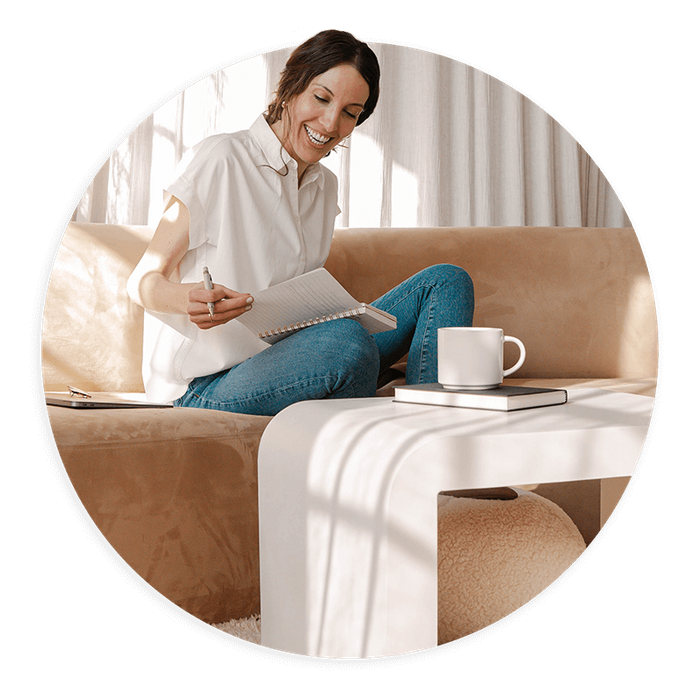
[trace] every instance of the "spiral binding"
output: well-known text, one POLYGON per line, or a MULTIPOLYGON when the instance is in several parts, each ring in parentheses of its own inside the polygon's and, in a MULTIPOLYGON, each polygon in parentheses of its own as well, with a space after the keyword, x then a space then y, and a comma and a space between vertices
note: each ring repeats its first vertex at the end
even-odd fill
POLYGON ((259 333, 258 338, 263 339, 273 337, 280 335, 297 331, 315 325, 329 321, 357 316, 361 315, 364 309, 364 304, 361 308, 349 309, 331 314, 326 315, 312 319, 271 330, 259 333))

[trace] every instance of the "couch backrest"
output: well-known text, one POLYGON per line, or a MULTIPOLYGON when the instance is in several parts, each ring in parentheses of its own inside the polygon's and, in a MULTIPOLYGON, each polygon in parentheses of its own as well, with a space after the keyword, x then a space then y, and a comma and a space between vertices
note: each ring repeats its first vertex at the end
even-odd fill
MULTIPOLYGON (((462 266, 473 278, 476 302, 474 325, 503 328, 506 334, 520 338, 527 347, 527 361, 514 377, 616 377, 635 378, 656 377, 658 358, 656 313, 649 275, 637 237, 632 229, 588 228, 476 227, 468 228, 360 229, 337 229, 327 267, 360 301, 371 301, 413 273, 429 265, 446 262, 462 266)), ((513 364, 518 351, 507 343, 505 365, 513 364)))
MULTIPOLYGON (((523 340, 527 348, 527 361, 516 377, 655 377, 657 364, 656 314, 648 273, 638 241, 632 229, 508 228, 475 228, 379 229, 337 229, 327 267, 360 301, 371 301, 410 275, 431 264, 449 262, 465 268, 474 280, 476 299, 475 325, 499 327, 523 340)), ((45 306, 42 345, 45 390, 63 391, 68 383, 89 391, 144 391, 141 376, 142 310, 130 301, 125 291, 127 278, 145 250, 152 232, 149 228, 101 224, 69 223, 52 270, 45 306)), ((512 359, 507 345, 506 363, 512 359)))
POLYGON ((153 232, 149 228, 102 224, 72 223, 68 225, 57 254, 48 286, 43 319, 42 352, 44 386, 47 391, 65 391, 68 384, 89 391, 143 392, 141 372, 143 311, 129 299, 125 290, 126 281, 146 249, 153 232))

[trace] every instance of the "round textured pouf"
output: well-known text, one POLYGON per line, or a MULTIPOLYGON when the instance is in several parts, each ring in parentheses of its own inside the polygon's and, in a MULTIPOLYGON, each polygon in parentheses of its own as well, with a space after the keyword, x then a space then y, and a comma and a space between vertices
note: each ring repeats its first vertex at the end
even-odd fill
POLYGON ((473 497, 438 495, 438 644, 455 640, 485 627, 508 615, 540 593, 566 570, 585 549, 585 543, 575 524, 561 508, 537 494, 519 489, 499 489, 473 497))

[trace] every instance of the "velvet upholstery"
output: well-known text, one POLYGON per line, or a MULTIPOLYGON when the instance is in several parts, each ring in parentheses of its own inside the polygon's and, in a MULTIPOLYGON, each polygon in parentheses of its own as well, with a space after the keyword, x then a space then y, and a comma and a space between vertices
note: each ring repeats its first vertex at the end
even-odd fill
MULTIPOLYGON (((124 560, 162 595, 204 621, 217 623, 259 612, 258 524, 256 459, 259 440, 270 419, 198 409, 77 410, 50 406, 49 417, 59 454, 82 503, 100 531, 124 560)), ((641 251, 632 229, 495 228, 431 229, 338 229, 326 267, 360 300, 369 302, 420 268, 442 261, 463 266, 474 279, 476 299, 475 324, 500 327, 523 340, 528 350, 525 365, 509 382, 603 382, 608 389, 653 392, 657 358, 656 318, 650 283, 641 251)), ((58 252, 47 291, 42 341, 44 383, 46 391, 65 391, 68 384, 93 392, 142 392, 141 368, 142 312, 125 294, 126 279, 147 246, 151 231, 143 227, 70 223, 58 252)))
MULTIPOLYGON (((649 274, 633 229, 541 228, 486 228, 382 229, 337 230, 327 268, 362 301, 372 301, 409 275, 428 265, 447 262, 462 266, 473 278, 476 299, 474 326, 498 327, 523 341, 527 350, 526 364, 514 377, 589 377, 594 378, 655 376, 657 364, 656 319, 649 274)), ((510 367, 517 358, 517 349, 509 344, 505 348, 505 364, 510 367)))
POLYGON ((153 232, 148 228, 97 224, 84 224, 71 222, 67 229, 57 253, 48 287, 44 313, 42 339, 43 377, 45 391, 66 391, 66 383, 87 391, 144 392, 141 371, 143 311, 130 300, 125 291, 126 280, 144 253, 153 232))
POLYGON ((59 451, 76 492, 100 531, 128 564, 160 593, 203 620, 220 622, 259 613, 258 521, 256 464, 259 439, 270 418, 238 415, 233 420, 223 412, 195 409, 79 410, 50 406, 49 417, 59 451))

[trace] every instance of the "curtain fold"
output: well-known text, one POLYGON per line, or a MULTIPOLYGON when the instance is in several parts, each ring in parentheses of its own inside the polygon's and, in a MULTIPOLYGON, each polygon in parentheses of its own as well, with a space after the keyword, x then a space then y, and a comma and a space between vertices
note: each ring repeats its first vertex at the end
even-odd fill
MULTIPOLYGON (((385 44, 372 44, 382 67, 381 96, 375 114, 355 131, 347 143, 323 162, 339 176, 341 214, 336 223, 342 227, 435 226, 631 226, 622 205, 597 165, 558 122, 527 98, 495 78, 459 62, 420 50, 385 44)), ((129 135, 95 177, 75 211, 76 220, 156 225, 162 210, 162 190, 185 151, 207 135, 246 129, 269 102, 290 50, 280 50, 231 66, 196 83, 156 111, 129 135)))

